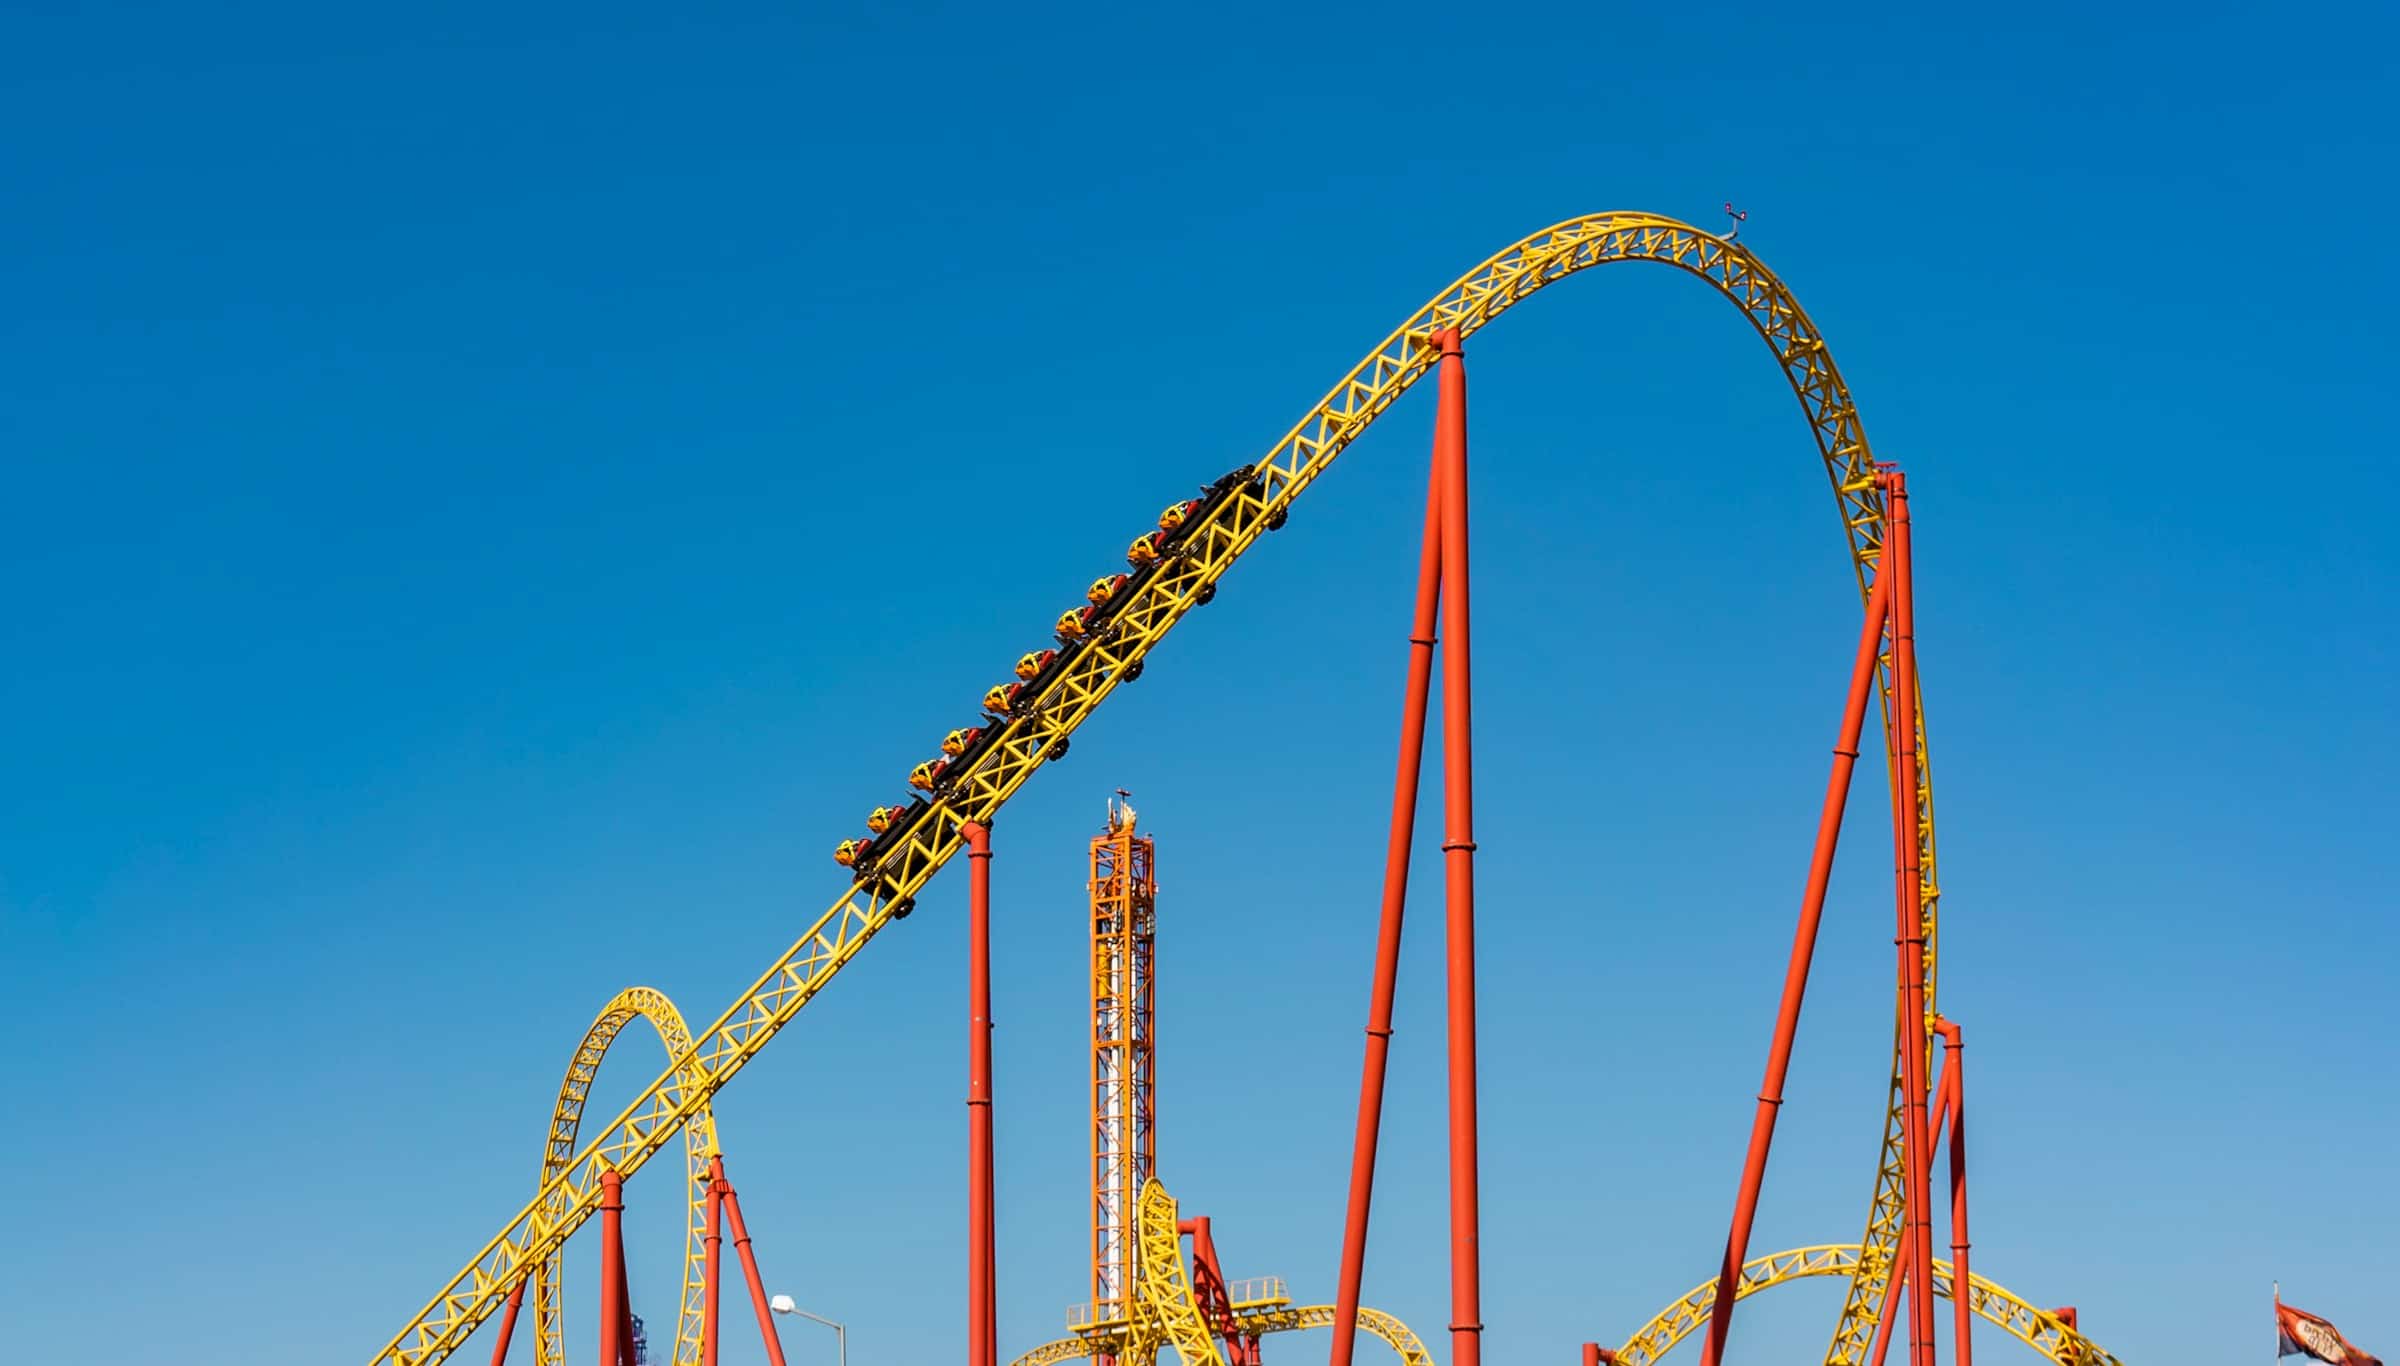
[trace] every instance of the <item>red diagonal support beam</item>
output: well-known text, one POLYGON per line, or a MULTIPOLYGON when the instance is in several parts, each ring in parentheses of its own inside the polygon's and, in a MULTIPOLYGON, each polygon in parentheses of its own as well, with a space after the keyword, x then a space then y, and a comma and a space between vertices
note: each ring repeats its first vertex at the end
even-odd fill
POLYGON ((772 1315, 737 1195, 729 1182, 725 1182, 722 1200, 724 1212, 731 1230, 738 1259, 743 1271, 764 1345, 772 1366, 787 1366, 783 1348, 772 1315))
POLYGON ((1744 1264, 1783 1094, 1858 753, 1866 712, 1873 692, 1890 603, 1890 578, 1882 575, 1872 591, 1856 650, 1794 939, 1745 1160, 1702 1357, 1703 1366, 1717 1366, 1725 1347, 1736 1299, 1737 1280, 1744 1264))
POLYGON ((510 1294, 498 1332, 498 1337, 491 1360, 492 1366, 504 1366, 513 1336, 514 1330, 525 1295, 525 1279, 520 1279, 510 1294))
POLYGON ((1369 1226, 1381 1112, 1392 1031, 1397 974, 1421 774, 1440 597, 1442 530, 1441 470, 1437 467, 1429 474, 1425 521, 1409 640, 1409 658, 1373 978, 1330 1359, 1332 1366, 1352 1366, 1365 1246, 1369 1226))

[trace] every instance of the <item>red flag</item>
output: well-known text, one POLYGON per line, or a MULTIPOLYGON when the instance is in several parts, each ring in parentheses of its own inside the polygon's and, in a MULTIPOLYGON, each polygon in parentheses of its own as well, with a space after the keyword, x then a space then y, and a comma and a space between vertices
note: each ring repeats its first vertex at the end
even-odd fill
POLYGON ((2301 1354, 2332 1366, 2382 1366, 2381 1361, 2353 1345, 2326 1319, 2278 1302, 2275 1306, 2278 1332, 2278 1356, 2301 1354))

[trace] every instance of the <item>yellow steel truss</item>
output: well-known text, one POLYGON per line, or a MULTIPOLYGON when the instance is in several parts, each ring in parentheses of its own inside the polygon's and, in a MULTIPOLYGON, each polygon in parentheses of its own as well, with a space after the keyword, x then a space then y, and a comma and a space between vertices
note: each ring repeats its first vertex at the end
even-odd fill
MULTIPOLYGON (((2122 1366, 2117 1359, 2058 1318, 1980 1276, 1970 1276, 1969 1306, 1976 1315, 1997 1325, 2059 1366, 2122 1366)), ((1736 1284, 1736 1302, 1765 1289, 1803 1279, 1828 1276, 1859 1277, 1862 1249, 1858 1244, 1805 1247, 1776 1253, 1746 1263, 1736 1284)), ((1618 1353, 1619 1366, 1652 1366, 1686 1336, 1706 1326, 1715 1302, 1717 1283, 1713 1276, 1664 1310, 1629 1337, 1618 1353)), ((1954 1271, 1949 1261, 1934 1260, 1934 1293, 1945 1300, 1955 1295, 1954 1271)))
MULTIPOLYGON (((1154 1177, 1142 1184, 1137 1205, 1135 1237, 1138 1254, 1126 1313, 1113 1321, 1099 1320, 1076 1336, 1049 1343, 1019 1357, 1013 1366, 1036 1366, 1095 1355, 1114 1357, 1123 1366, 1154 1366, 1161 1349, 1173 1348, 1181 1366, 1224 1366, 1212 1331, 1194 1296, 1180 1246, 1177 1203, 1154 1177)), ((1278 1280, 1269 1295, 1254 1303, 1234 1305, 1235 1318, 1250 1332, 1262 1333, 1332 1325, 1334 1306, 1292 1307, 1284 1300, 1278 1280)), ((1423 1344, 1396 1317, 1363 1306, 1358 1315, 1359 1327, 1392 1345, 1406 1366, 1435 1366, 1423 1344)))
MULTIPOLYGON (((2122 1366, 2120 1360, 2058 1318, 1980 1275, 1970 1277, 1970 1310, 2000 1328, 2059 1366, 2122 1366)), ((1747 1262, 1737 1282, 1736 1301, 1773 1287, 1811 1278, 1856 1275, 1860 1256, 1859 1244, 1804 1247, 1771 1254, 1747 1262)), ((1617 1353, 1621 1366, 1655 1366, 1674 1346, 1707 1325, 1718 1285, 1713 1276, 1667 1307, 1626 1340, 1617 1353)), ((1122 1350, 1122 1333, 1096 1332, 1046 1343, 1017 1357, 1011 1366, 1046 1366, 1122 1350)), ((1236 1319, 1253 1334, 1331 1327, 1336 1313, 1334 1305, 1237 1310, 1236 1319)), ((1392 1347, 1405 1366, 1434 1366, 1433 1356, 1406 1326, 1389 1314, 1363 1306, 1359 1311, 1359 1327, 1392 1347)), ((1935 1259, 1934 1282, 1937 1296, 1946 1300, 1956 1293, 1952 1264, 1935 1259)))
MULTIPOLYGON (((1235 1317, 1247 1333, 1259 1334, 1331 1327, 1335 1320, 1336 1305, 1285 1306, 1236 1311, 1235 1317)), ((1395 1316, 1363 1305, 1358 1311, 1358 1328, 1391 1346, 1403 1366, 1435 1366, 1434 1358, 1412 1331, 1395 1316)), ((1012 1366, 1054 1366, 1058 1363, 1122 1351, 1122 1334, 1094 1333, 1057 1340, 1032 1349, 1013 1360, 1012 1366)))
MULTIPOLYGON (((1673 219, 1639 212, 1610 212, 1573 219, 1528 236, 1475 267, 1402 323, 1255 463, 1251 480, 1218 505, 1132 594, 1110 631, 1070 657, 966 771, 955 776, 908 838, 878 857, 879 874, 852 884, 646 1091, 590 1141, 426 1303, 372 1359, 376 1366, 436 1366, 494 1311, 528 1265, 547 1259, 598 1207, 600 1173, 611 1168, 630 1175, 656 1153, 900 912, 963 845, 962 824, 989 820, 1153 649, 1263 534, 1283 524, 1292 504, 1369 425, 1433 367, 1427 339, 1440 328, 1471 334, 1546 285, 1596 266, 1631 260, 1664 264, 1700 279, 1737 307, 1772 350, 1803 410, 1832 487, 1862 597, 1880 559, 1886 511, 1855 404, 1817 330, 1788 288, 1744 247, 1673 219)), ((1900 1232, 1886 1193, 1899 1190, 1896 1143, 1886 1137, 1862 1256, 1831 1361, 1855 1366, 1880 1305, 1880 1281, 1900 1232)), ((1920 725, 1918 737, 1928 1012, 1933 1009, 1936 896, 1930 777, 1920 725)), ((1930 1047, 1930 1021, 1900 1022, 1897 1046, 1930 1047)), ((1887 1134, 1896 1134, 1897 1106, 1887 1112, 1887 1134)))
MULTIPOLYGON (((672 1060, 692 1051, 688 1026, 670 999, 654 989, 634 986, 615 996, 595 1019, 573 1055, 558 1094, 545 1146, 540 1191, 547 1197, 560 1189, 557 1178, 572 1158, 586 1100, 600 1064, 623 1029, 638 1017, 651 1022, 672 1060)), ((683 1282, 673 1366, 696 1366, 702 1359, 702 1310, 706 1192, 711 1177, 710 1160, 718 1151, 713 1115, 704 1101, 694 1119, 683 1128, 687 1155, 687 1216, 683 1282)), ((560 1258, 555 1251, 543 1259, 536 1272, 536 1359, 539 1366, 565 1366, 560 1258)))
POLYGON ((1152 1366, 1161 1348, 1172 1347, 1182 1366, 1223 1366, 1208 1324, 1195 1301, 1179 1244, 1177 1203, 1154 1177, 1142 1185, 1137 1210, 1135 1235, 1138 1257, 1131 1311, 1125 1326, 1125 1345, 1118 1355, 1125 1366, 1152 1366))

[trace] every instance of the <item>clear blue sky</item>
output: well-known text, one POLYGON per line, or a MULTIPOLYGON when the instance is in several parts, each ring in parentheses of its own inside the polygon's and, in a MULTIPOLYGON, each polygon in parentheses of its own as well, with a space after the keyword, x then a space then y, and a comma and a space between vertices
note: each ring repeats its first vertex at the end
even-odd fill
MULTIPOLYGON (((1944 1003, 1970 1031, 1978 1270, 2083 1322, 2127 1361, 2267 1364, 2269 1280, 2388 1358, 2400 1348, 2394 1269, 2394 592, 2392 13, 2381 5, 2250 13, 2074 4, 1964 13, 1667 9, 873 7, 812 12, 436 6, 389 13, 269 6, 16 6, 3 28, 0 610, 0 961, 13 1021, 0 1320, 27 1361, 361 1362, 530 1192, 551 1090, 590 1013, 637 980, 709 1019, 842 885, 828 853, 1171 497, 1259 452, 1387 327, 1490 249, 1573 213, 1643 207, 1708 223, 1726 198, 1832 340, 1879 451, 1912 469, 1948 917, 1944 1003)), ((1707 1273, 1724 1232, 1857 614, 1822 473, 1771 360, 1732 310, 1688 278, 1629 266, 1551 291, 1475 341, 1487 1314, 1493 1362, 1565 1362, 1584 1337, 1612 1341, 1707 1273)), ((998 996, 1004 1348, 1054 1337, 1082 1285, 1082 850, 1109 788, 1131 787, 1162 843, 1161 1169, 1242 1274, 1331 1295, 1431 399, 1416 395, 1359 446, 1002 822, 998 996)), ((850 1324, 861 1363, 936 1363, 962 1347, 963 876, 949 877, 737 1081, 719 1113, 772 1283, 850 1324)), ((1865 800, 1839 878, 1756 1247, 1856 1239, 1864 1213, 1890 1027, 1887 841, 1865 800)), ((1438 1340, 1445 1323, 1437 921, 1424 899, 1406 966, 1371 1298, 1438 1340)), ((1735 1361, 1813 1360, 1839 1299, 1827 1282, 1755 1301, 1735 1361)), ((636 1300, 672 1320, 671 1184, 655 1169, 633 1184, 636 1300)), ((638 1039, 602 1085, 609 1113, 660 1060, 638 1039)), ((573 1269, 575 1352, 589 1352, 590 1248, 573 1269)))

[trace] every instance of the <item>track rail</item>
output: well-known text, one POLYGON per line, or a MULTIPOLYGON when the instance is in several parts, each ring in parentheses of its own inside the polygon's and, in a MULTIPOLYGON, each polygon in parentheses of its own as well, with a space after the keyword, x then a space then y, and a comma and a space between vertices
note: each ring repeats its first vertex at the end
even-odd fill
MULTIPOLYGON (((2059 1366, 2122 1366, 2120 1361, 2061 1320, 1981 1276, 1969 1276, 1969 1306, 1977 1316, 2000 1327, 2059 1366)), ((1766 1289, 1804 1279, 1834 1276, 1856 1278, 1863 1260, 1860 1244, 1803 1247, 1761 1257, 1744 1264, 1735 1292, 1736 1302, 1766 1289)), ((1625 1341, 1616 1358, 1621 1366, 1653 1366, 1684 1337, 1707 1327, 1718 1287, 1714 1276, 1665 1309, 1625 1341)), ((1935 1259, 1933 1279, 1936 1297, 1952 1299, 1956 1290, 1951 1262, 1935 1259)))
MULTIPOLYGON (((656 989, 635 986, 622 992, 603 1007, 572 1056, 558 1093, 545 1144, 539 1190, 545 1197, 559 1193, 557 1179, 573 1158, 585 1101, 602 1062, 624 1028, 641 1018, 653 1025, 671 1060, 691 1053, 690 1029, 671 1000, 656 989)), ((713 1116, 705 1101, 683 1131, 687 1155, 686 1222, 683 1283, 673 1366, 698 1366, 704 1354, 702 1337, 707 1190, 712 1174, 709 1160, 720 1152, 713 1116)), ((536 1279, 536 1366, 566 1366, 560 1257, 555 1254, 542 1259, 536 1279)))
MULTIPOLYGON (((1465 274, 1391 332, 1253 466, 1251 477, 1182 535, 1174 552, 1141 579, 1107 631, 1073 653, 976 753, 965 773, 949 776, 929 811, 842 896, 636 1100, 592 1139, 371 1358, 375 1366, 434 1366, 455 1351, 530 1270, 550 1257, 598 1208, 602 1172, 632 1173, 659 1151, 894 918, 907 914, 921 888, 963 847, 962 824, 987 821, 1044 762, 1063 753, 1066 740, 1261 536, 1282 524, 1290 507, 1353 440, 1433 367, 1425 339, 1446 327, 1468 336, 1548 285, 1593 267, 1629 260, 1666 265, 1703 280, 1739 309, 1770 347, 1803 410, 1831 484, 1862 599, 1879 562, 1886 511, 1857 409, 1820 334, 1790 291, 1746 248, 1668 217, 1614 211, 1570 220, 1516 242, 1465 274)), ((1863 1250, 1828 1363, 1856 1366, 1866 1351, 1899 1234, 1899 1088, 1894 1086, 1863 1250)), ((1928 1014, 1934 1009, 1936 889, 1930 777, 1921 724, 1917 735, 1928 1014)), ((1929 1021, 1898 1020, 1895 1049, 1932 1046, 1929 1021)), ((1889 717, 1891 675, 1880 680, 1889 717)))
MULTIPOLYGON (((1246 1333, 1260 1334, 1332 1327, 1337 1310, 1334 1305, 1290 1306, 1236 1311, 1235 1318, 1246 1333)), ((1396 1317, 1382 1311, 1362 1306, 1357 1312, 1358 1328, 1391 1346, 1403 1366, 1436 1366, 1435 1360, 1419 1338, 1396 1317)), ((1053 1366, 1066 1361, 1083 1359, 1112 1348, 1102 1335, 1065 1338, 1046 1343, 1015 1358, 1010 1366, 1053 1366)))

